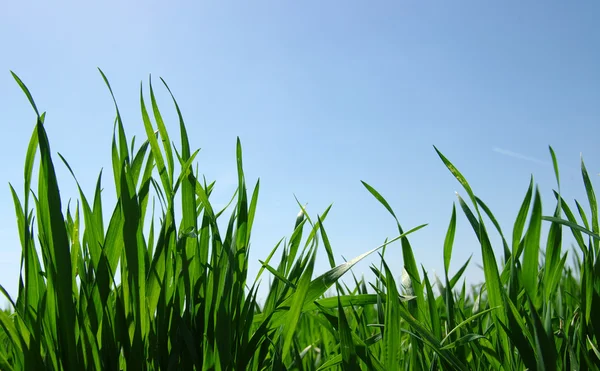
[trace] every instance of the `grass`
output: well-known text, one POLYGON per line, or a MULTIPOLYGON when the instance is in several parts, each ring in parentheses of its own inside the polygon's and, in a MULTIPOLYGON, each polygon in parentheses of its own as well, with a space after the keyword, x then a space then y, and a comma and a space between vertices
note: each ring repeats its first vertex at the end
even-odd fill
POLYGON ((248 185, 244 176, 241 143, 237 142, 238 188, 228 208, 216 211, 209 200, 215 183, 207 183, 198 172, 179 107, 173 97, 179 118, 180 139, 177 147, 169 137, 150 82, 148 104, 140 93, 142 117, 147 138, 138 148, 127 139, 115 100, 116 116, 112 147, 112 175, 118 201, 108 206, 101 198, 102 173, 92 195, 86 195, 80 187, 77 206, 63 207, 54 165, 66 159, 53 157, 44 127, 44 113, 40 114, 26 86, 13 74, 38 117, 25 158, 23 194, 11 187, 22 249, 21 270, 16 301, 1 289, 10 302, 10 311, 0 311, 0 366, 1 370, 278 370, 600 370, 600 237, 596 196, 582 159, 581 170, 589 205, 589 214, 578 201, 572 210, 560 195, 560 179, 555 153, 550 149, 557 180, 556 203, 551 214, 544 215, 538 187, 531 180, 510 235, 505 235, 487 205, 480 199, 457 168, 436 149, 442 162, 462 186, 467 197, 457 200, 480 243, 486 283, 469 293, 462 273, 470 262, 459 262, 457 274, 449 275, 457 215, 454 205, 443 246, 444 277, 431 277, 416 263, 408 236, 424 226, 405 229, 384 197, 364 181, 364 186, 397 222, 398 237, 348 262, 337 263, 324 226, 329 209, 312 219, 301 205, 291 237, 281 240, 261 263, 262 268, 253 280, 248 277, 249 249, 260 184, 248 185), (385 258, 385 246, 397 241, 401 243, 404 275, 397 283, 385 258), (354 264, 374 252, 380 255, 380 263, 372 265, 374 283, 356 278, 350 271, 354 264), (257 304, 258 279, 263 275, 273 276, 264 303, 257 304), (314 272, 316 254, 327 254, 331 269, 316 278, 314 272), (503 254, 496 258, 489 234, 500 234, 503 254), (564 234, 572 234, 577 244, 572 251, 563 247, 564 234), (39 158, 37 190, 31 189, 35 159, 39 158), (543 222, 549 226, 546 246, 540 246, 543 222), (569 253, 574 259, 573 265, 566 264, 569 253), (324 295, 332 287, 337 295, 324 295))

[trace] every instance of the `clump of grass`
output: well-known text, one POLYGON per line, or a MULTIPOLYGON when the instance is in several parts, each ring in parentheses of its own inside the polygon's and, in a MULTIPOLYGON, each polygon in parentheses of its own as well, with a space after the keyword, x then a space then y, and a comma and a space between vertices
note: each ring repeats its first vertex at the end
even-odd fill
POLYGON ((207 183, 193 167, 196 154, 191 148, 181 112, 174 98, 180 126, 179 147, 171 141, 157 103, 151 82, 149 107, 140 94, 142 117, 147 138, 138 148, 128 141, 115 100, 116 116, 112 147, 113 179, 117 197, 115 205, 107 205, 101 196, 101 174, 91 198, 79 187, 79 200, 75 207, 63 207, 44 121, 25 85, 14 75, 38 117, 25 158, 24 185, 22 197, 11 187, 22 249, 18 294, 15 301, 1 288, 11 304, 11 312, 0 311, 0 368, 4 370, 157 370, 180 369, 213 370, 377 370, 572 369, 591 370, 600 369, 600 274, 598 213, 594 190, 582 160, 581 167, 591 212, 590 216, 576 203, 579 221, 561 196, 557 158, 550 148, 558 185, 557 203, 551 216, 543 216, 540 192, 531 180, 510 236, 506 237, 486 204, 478 198, 458 169, 436 149, 441 159, 466 192, 467 201, 459 196, 458 203, 480 242, 486 282, 476 291, 468 294, 463 274, 469 262, 463 262, 455 275, 449 274, 458 213, 454 205, 443 246, 444 274, 441 280, 418 268, 408 236, 425 225, 405 231, 388 201, 374 188, 363 181, 365 187, 396 221, 399 236, 348 262, 337 264, 324 225, 329 209, 312 219, 301 205, 290 238, 279 242, 265 260, 253 282, 247 277, 250 241, 260 187, 258 180, 249 192, 243 170, 242 147, 237 139, 238 187, 230 209, 215 210, 210 201, 215 182, 207 183), (374 283, 353 277, 353 287, 339 281, 359 260, 379 250, 380 264, 372 266, 374 283), (385 258, 385 246, 400 240, 403 257, 401 291, 385 258), (576 243, 574 271, 566 263, 568 254, 563 249, 563 232, 573 234, 576 243), (317 277, 313 276, 318 247, 322 246, 332 269, 317 277), (265 273, 274 276, 263 305, 257 303, 258 279, 265 273), (500 234, 504 252, 499 265, 489 238, 491 232, 500 234), (38 190, 31 189, 35 160, 39 151, 38 190), (545 250, 540 247, 542 222, 550 223, 545 250), (326 297, 325 292, 335 285, 336 295, 326 297), (104 210, 110 213, 108 225, 104 225, 104 210), (485 224, 484 217, 492 221, 490 230, 485 224), (281 253, 279 261, 272 261, 277 251, 281 253), (159 202, 160 211, 157 216, 154 203, 159 202), (226 229, 218 228, 224 217, 226 229))

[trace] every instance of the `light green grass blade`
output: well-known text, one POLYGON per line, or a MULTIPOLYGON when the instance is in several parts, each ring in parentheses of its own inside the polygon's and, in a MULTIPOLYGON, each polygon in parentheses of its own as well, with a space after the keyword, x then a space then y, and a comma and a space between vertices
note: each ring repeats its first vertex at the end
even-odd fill
POLYGON ((292 298, 290 310, 286 317, 286 325, 284 329, 284 339, 282 353, 282 358, 285 360, 289 355, 292 342, 300 316, 304 304, 310 289, 311 279, 314 267, 316 256, 316 251, 312 251, 310 260, 305 269, 292 298))
POLYGON ((165 192, 167 199, 171 199, 172 191, 172 182, 168 170, 165 165, 165 161, 157 140, 154 129, 152 126, 144 101, 142 88, 140 88, 140 106, 145 130, 157 167, 163 187, 163 191, 165 192))
POLYGON ((526 231, 525 242, 523 257, 522 284, 532 300, 536 300, 537 296, 538 282, 537 277, 539 270, 539 256, 542 213, 541 196, 538 189, 536 189, 533 203, 533 207, 528 230, 526 231))
MULTIPOLYGON (((151 77, 149 79, 149 86, 152 110, 154 115, 154 118, 157 124, 158 131, 162 140, 163 147, 165 151, 167 164, 168 168, 168 174, 170 179, 174 179, 174 163, 173 150, 171 145, 171 141, 167 131, 154 94, 151 77)), ((182 153, 182 157, 185 162, 189 157, 189 147, 182 146, 183 149, 187 148, 188 152, 186 153, 182 153)))
POLYGON ((454 203, 453 205, 451 219, 449 224, 444 243, 444 266, 446 277, 448 277, 448 274, 450 263, 456 227, 456 209, 454 203))
MULTIPOLYGON (((412 314, 416 316, 420 321, 428 322, 429 320, 426 315, 427 314, 424 296, 424 291, 416 262, 412 248, 407 238, 402 238, 401 241, 404 267, 410 277, 414 293, 416 297, 416 301, 409 305, 412 314)), ((396 216, 388 202, 383 197, 380 193, 376 191, 373 187, 362 181, 363 184, 367 189, 390 213, 395 219, 399 233, 402 234, 403 230, 396 216)))
POLYGON ((512 255, 514 259, 519 259, 518 252, 519 246, 526 221, 533 194, 533 189, 534 185, 532 176, 530 180, 529 186, 524 199, 522 203, 513 227, 512 248, 512 255))
MULTIPOLYGON (((593 187, 583 160, 583 157, 581 157, 581 170, 583 179, 590 208, 591 214, 591 229, 593 233, 597 235, 600 234, 598 212, 598 205, 593 187)), ((600 241, 595 240, 594 243, 594 248, 596 253, 598 253, 600 246, 600 241)))
POLYGON ((38 110, 34 100, 29 90, 19 77, 12 71, 10 71, 13 77, 28 99, 28 100, 35 112, 38 118, 40 117, 40 114, 38 110))
POLYGON ((438 310, 436 299, 434 295, 433 290, 427 275, 423 267, 423 278, 427 296, 427 301, 429 312, 429 316, 431 319, 431 328, 436 338, 440 339, 442 335, 442 331, 441 322, 438 310))

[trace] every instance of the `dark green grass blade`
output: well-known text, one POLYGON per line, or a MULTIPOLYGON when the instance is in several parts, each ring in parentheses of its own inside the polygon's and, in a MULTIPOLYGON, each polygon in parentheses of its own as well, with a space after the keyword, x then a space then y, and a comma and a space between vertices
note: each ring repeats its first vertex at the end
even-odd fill
MULTIPOLYGON (((472 218, 469 218, 474 230, 479 238, 481 245, 482 256, 486 286, 488 293, 489 303, 491 307, 503 307, 503 295, 504 289, 501 282, 498 270, 497 262, 485 227, 478 206, 477 200, 469 184, 465 178, 449 160, 434 147, 442 161, 467 192, 472 202, 478 216, 477 224, 472 218)), ((500 348, 503 349, 503 354, 507 355, 505 362, 510 362, 511 358, 508 355, 510 354, 508 338, 505 333, 500 333, 499 337, 500 343, 500 348)), ((504 311, 494 311, 492 315, 498 321, 506 323, 506 316, 504 311)), ((463 209, 469 210, 464 203, 463 209)), ((509 368, 512 365, 508 364, 509 368)))
POLYGON ((542 219, 547 221, 554 222, 570 227, 570 228, 588 235, 589 236, 595 240, 598 241, 600 240, 600 235, 597 234, 593 232, 586 228, 579 225, 574 222, 555 217, 546 216, 542 216, 542 219))
POLYGON ((282 353, 284 361, 289 354, 292 342, 301 313, 310 288, 312 274, 314 267, 316 256, 316 250, 311 255, 310 261, 307 265, 305 270, 292 297, 291 306, 286 318, 287 318, 284 333, 284 339, 282 353))
POLYGON ((352 336, 352 332, 345 313, 338 295, 338 328, 340 339, 340 344, 342 356, 342 370, 347 371, 361 370, 358 363, 357 355, 352 336))
POLYGON ((536 189, 532 213, 530 220, 529 227, 526 233, 523 260, 522 283, 532 300, 536 300, 537 296, 538 282, 537 277, 539 270, 539 256, 542 213, 541 196, 538 189, 536 189))
POLYGON ((47 245, 41 247, 46 249, 50 257, 51 267, 50 279, 55 283, 56 297, 58 308, 58 321, 57 325, 61 343, 61 358, 70 369, 77 369, 79 364, 77 357, 78 352, 75 337, 75 333, 73 325, 76 321, 72 291, 73 284, 71 275, 72 271, 68 239, 62 211, 60 194, 52 160, 47 136, 43 127, 39 122, 37 128, 41 157, 39 187, 39 202, 38 217, 41 221, 47 245))
MULTIPOLYGON (((410 310, 419 320, 428 321, 428 319, 422 314, 427 314, 424 296, 424 291, 420 276, 412 248, 407 238, 401 238, 404 267, 411 279, 413 290, 417 300, 409 306, 410 310)), ((403 230, 394 212, 389 204, 382 195, 366 182, 362 181, 362 183, 367 189, 388 211, 395 219, 399 233, 402 234, 403 230)))
POLYGON ((307 302, 310 302, 316 299, 320 296, 334 283, 340 278, 357 263, 369 255, 378 250, 426 226, 426 224, 423 224, 408 231, 380 246, 357 257, 330 270, 312 281, 307 296, 307 302))
POLYGON ((383 344, 385 351, 384 364, 387 371, 400 370, 400 358, 401 340, 399 335, 401 330, 400 323, 400 315, 401 305, 398 296, 399 294, 392 274, 384 260, 383 264, 386 272, 387 293, 385 307, 385 325, 383 337, 383 344))
POLYGON ((426 289, 427 297, 427 302, 429 310, 431 321, 431 328, 436 338, 440 339, 442 335, 442 331, 441 322, 437 306, 436 299, 433 292, 430 282, 424 268, 423 269, 423 276, 424 284, 426 289))
POLYGON ((550 371, 556 370, 556 361, 557 357, 555 344, 552 340, 552 334, 547 334, 536 310, 530 299, 528 302, 531 315, 534 325, 534 330, 536 353, 538 357, 538 369, 550 371))
POLYGON ((488 217, 498 232, 501 238, 503 246, 505 256, 505 260, 507 262, 511 255, 511 252, 505 238, 500 225, 493 214, 489 208, 482 200, 477 197, 477 201, 479 206, 484 212, 488 217))

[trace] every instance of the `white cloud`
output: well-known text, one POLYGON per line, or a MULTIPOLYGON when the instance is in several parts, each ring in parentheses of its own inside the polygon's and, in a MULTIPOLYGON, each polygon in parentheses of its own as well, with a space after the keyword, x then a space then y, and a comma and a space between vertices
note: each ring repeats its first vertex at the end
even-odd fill
POLYGON ((494 147, 493 150, 494 152, 507 156, 524 160, 540 164, 541 165, 550 165, 550 163, 536 158, 519 153, 504 149, 496 147, 494 147))

